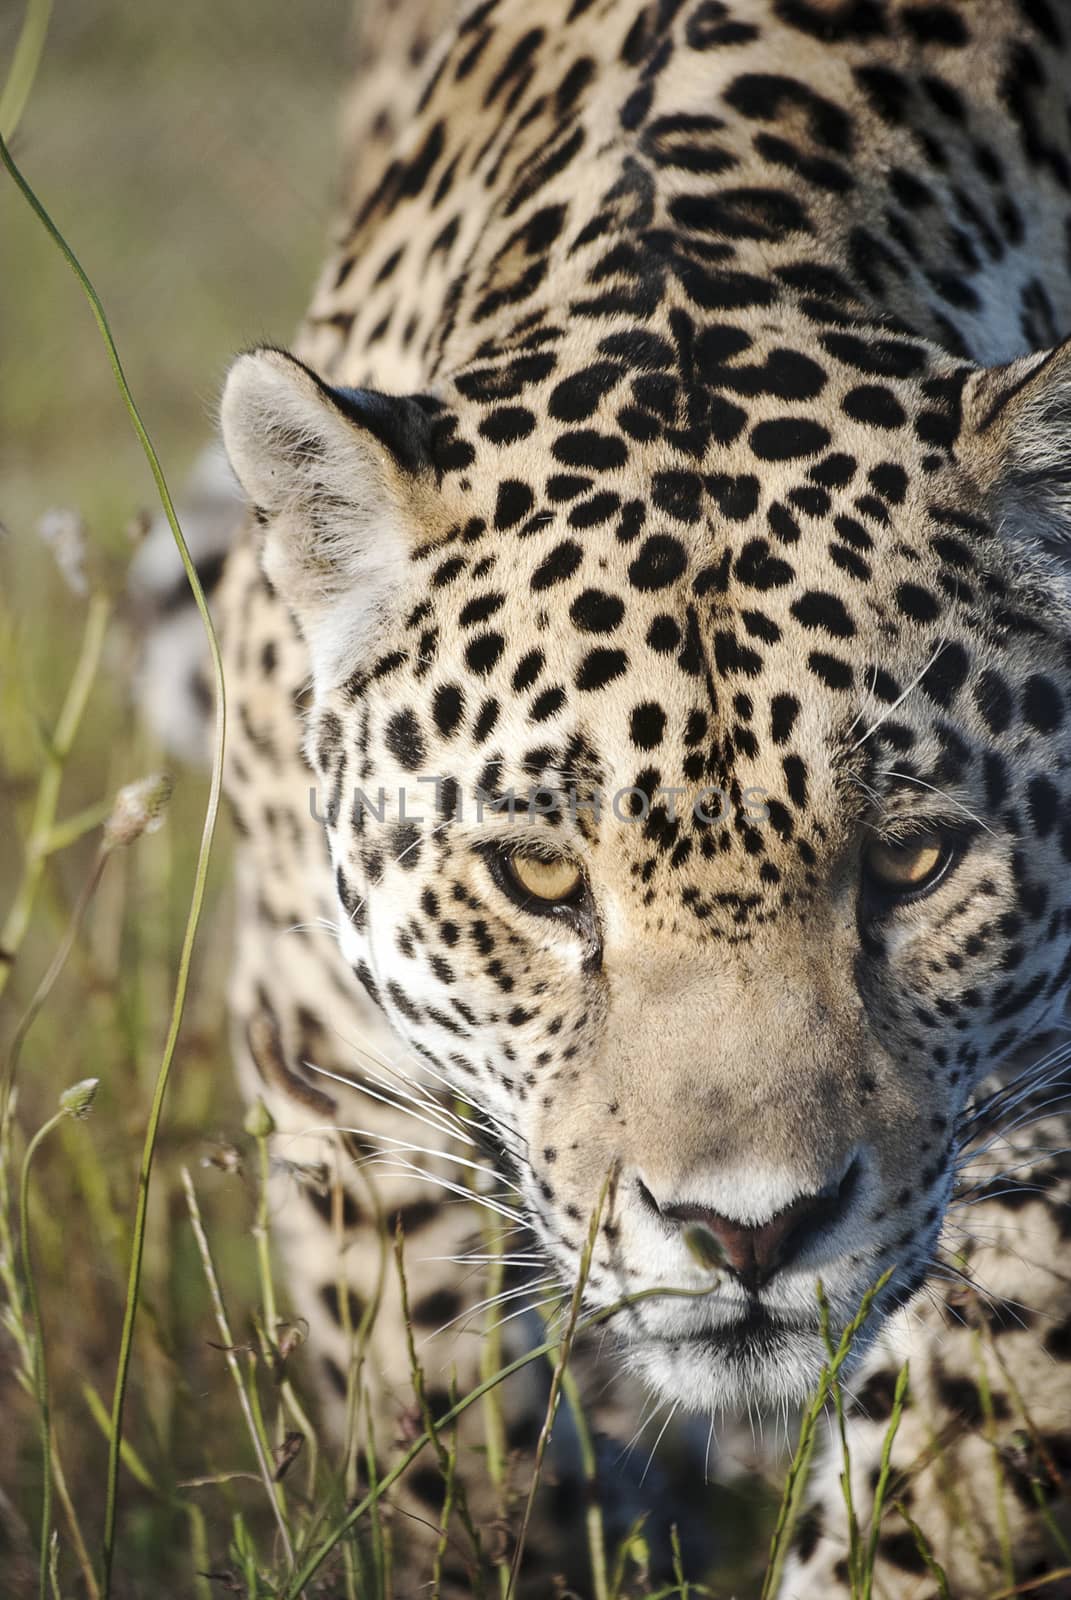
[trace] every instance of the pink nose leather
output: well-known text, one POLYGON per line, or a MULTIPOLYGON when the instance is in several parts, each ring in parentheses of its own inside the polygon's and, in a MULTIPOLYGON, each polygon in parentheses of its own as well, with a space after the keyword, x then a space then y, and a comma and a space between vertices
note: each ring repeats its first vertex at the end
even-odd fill
POLYGON ((802 1196, 762 1224, 749 1224, 729 1219, 710 1209, 697 1205, 662 1206, 663 1217, 685 1224, 700 1224, 713 1236, 723 1257, 723 1264, 749 1292, 756 1292, 797 1255, 820 1229, 832 1223, 845 1208, 855 1171, 854 1165, 842 1181, 818 1193, 802 1196))

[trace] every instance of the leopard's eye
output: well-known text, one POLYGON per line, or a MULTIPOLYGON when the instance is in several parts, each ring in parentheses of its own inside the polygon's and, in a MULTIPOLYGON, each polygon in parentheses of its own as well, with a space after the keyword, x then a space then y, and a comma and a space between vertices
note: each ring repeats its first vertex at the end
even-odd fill
POLYGON ((950 851, 946 840, 938 831, 932 831, 901 841, 872 841, 864 852, 864 871, 871 885, 884 895, 902 896, 916 893, 935 884, 946 868, 950 859, 950 851))
POLYGON ((576 864, 561 858, 545 858, 532 854, 515 852, 507 858, 507 871, 516 888, 524 894, 546 905, 559 905, 573 902, 584 887, 584 874, 576 864))

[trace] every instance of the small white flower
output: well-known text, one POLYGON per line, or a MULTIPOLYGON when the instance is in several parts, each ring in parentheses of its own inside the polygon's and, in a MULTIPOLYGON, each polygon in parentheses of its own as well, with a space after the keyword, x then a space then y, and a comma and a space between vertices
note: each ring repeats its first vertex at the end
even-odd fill
POLYGON ((155 774, 125 785, 118 791, 112 811, 104 826, 104 842, 107 849, 129 845, 143 834, 157 832, 165 820, 165 811, 172 792, 171 778, 165 774, 155 774))
POLYGON ((96 1095, 100 1080, 96 1078, 87 1078, 71 1086, 60 1095, 59 1103, 61 1110, 73 1119, 82 1119, 90 1113, 96 1095))

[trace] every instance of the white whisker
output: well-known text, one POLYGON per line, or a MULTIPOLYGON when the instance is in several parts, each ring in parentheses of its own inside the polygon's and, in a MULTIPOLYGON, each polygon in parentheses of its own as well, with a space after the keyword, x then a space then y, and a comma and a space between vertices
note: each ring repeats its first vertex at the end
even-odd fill
POLYGON ((459 1323, 476 1317, 482 1312, 529 1294, 544 1285, 555 1281, 551 1274, 547 1274, 542 1278, 510 1289, 506 1289, 464 1308, 425 1337, 431 1340, 459 1323))
POLYGON ((618 1465, 630 1455, 650 1422, 662 1407, 664 1403, 660 1396, 656 1395, 645 1412, 641 1415, 641 1419, 635 1431, 616 1459, 615 1465, 618 1465))
POLYGON ((680 1403, 675 1400, 656 1438, 649 1455, 648 1460, 640 1479, 641 1486, 645 1481, 659 1447, 666 1431, 671 1423, 680 1403))
POLYGON ((515 1222, 523 1222, 523 1218, 513 1209, 487 1195, 470 1190, 401 1158, 394 1152, 384 1152, 382 1156, 368 1158, 367 1164, 374 1165, 389 1176, 410 1175, 420 1181, 431 1184, 456 1195, 466 1202, 475 1204, 515 1222), (393 1170, 386 1165, 391 1158, 397 1162, 397 1169, 393 1170))
MULTIPOLYGON (((326 1069, 316 1067, 313 1063, 305 1062, 307 1067, 337 1081, 345 1082, 352 1088, 366 1094, 371 1098, 399 1112, 448 1137, 473 1146, 475 1142, 467 1135, 460 1133, 438 1118, 425 1116, 411 1107, 378 1091, 365 1081, 350 1080, 326 1069)), ((449 1159, 460 1159, 454 1155, 449 1159)), ((359 1132, 352 1128, 351 1132, 359 1132)))
POLYGON ((898 697, 879 717, 877 721, 858 739, 852 749, 852 753, 869 740, 915 689, 938 659, 940 654, 949 642, 947 636, 942 636, 929 660, 898 697))
POLYGON ((992 837, 997 838, 997 833, 967 807, 943 790, 913 775, 890 768, 885 775, 902 782, 911 783, 944 800, 951 806, 963 814, 977 826, 992 837))
MULTIPOLYGON (((375 1164, 384 1155, 395 1155, 404 1152, 448 1160, 452 1166, 457 1165, 492 1178, 520 1195, 522 1191, 518 1187, 502 1177, 496 1170, 452 1152, 448 1156, 433 1147, 418 1146, 379 1132, 344 1125, 339 1131, 355 1134, 360 1137, 378 1139, 392 1146, 392 1150, 383 1152, 371 1152, 364 1156, 352 1158, 355 1165, 364 1166, 375 1164)), ((467 1199, 472 1191, 461 1190, 467 1199)))

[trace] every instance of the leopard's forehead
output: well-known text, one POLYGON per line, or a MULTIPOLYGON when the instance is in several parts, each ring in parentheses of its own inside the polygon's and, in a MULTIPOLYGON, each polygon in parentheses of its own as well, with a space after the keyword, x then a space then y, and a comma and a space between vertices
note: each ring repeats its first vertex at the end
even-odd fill
POLYGON ((562 691, 581 698, 639 672, 677 701, 698 675, 747 690, 798 672, 815 693, 860 697, 864 681, 895 657, 905 668, 930 646, 933 628, 1006 640, 1012 563, 986 529, 981 495, 956 457, 967 368, 897 326, 843 315, 837 328, 815 328, 815 304, 772 306, 733 272, 737 311, 702 317, 669 298, 642 325, 618 318, 612 331, 533 314, 523 337, 492 350, 441 388, 435 455, 450 516, 416 547, 415 559, 437 631, 445 628, 460 670, 479 678, 511 664, 510 641, 526 633, 568 673, 562 691))
MULTIPOLYGON (((1047 645, 1013 572, 977 514, 978 494, 952 457, 959 388, 954 375, 870 385, 889 405, 882 424, 830 414, 828 390, 850 396, 860 361, 819 360, 774 341, 759 363, 747 336, 735 328, 734 360, 683 387, 678 358, 650 333, 618 337, 631 359, 547 368, 541 385, 528 373, 523 402, 477 399, 469 382, 443 428, 438 452, 445 486, 466 513, 418 549, 406 626, 361 681, 357 722, 366 777, 380 773, 384 759, 412 784, 439 781, 458 820, 471 821, 474 796, 513 797, 542 824, 603 847, 645 915, 732 937, 812 898, 837 851, 875 799, 885 814, 919 812, 927 791, 939 789, 947 805, 971 806, 971 733, 990 741, 989 697, 1005 677, 1043 683, 1039 697, 1060 696, 1044 673, 1047 645), (741 392, 777 363, 822 375, 823 406, 741 392), (635 399, 667 384, 658 432, 639 440, 635 399)), ((876 345, 887 368, 913 345, 884 331, 876 345)))

